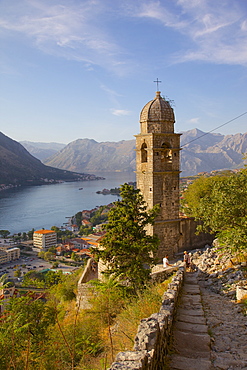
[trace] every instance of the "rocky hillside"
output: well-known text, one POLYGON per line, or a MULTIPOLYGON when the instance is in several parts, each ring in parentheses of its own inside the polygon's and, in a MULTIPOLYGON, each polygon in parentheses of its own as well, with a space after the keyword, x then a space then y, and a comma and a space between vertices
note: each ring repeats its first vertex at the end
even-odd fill
POLYGON ((75 181, 81 178, 81 180, 95 178, 93 175, 80 174, 54 168, 44 165, 41 161, 34 157, 19 143, 11 139, 0 132, 0 185, 6 185, 10 184, 15 185, 32 185, 46 183, 48 182, 61 180, 66 181, 75 181))
POLYGON ((47 164, 58 168, 81 172, 82 171, 97 172, 106 171, 104 172, 115 171, 131 171, 135 170, 135 140, 115 142, 97 142, 91 139, 79 139, 69 144, 59 152, 49 159, 44 162, 47 164))
POLYGON ((242 255, 241 262, 235 253, 231 252, 230 249, 223 249, 218 246, 217 240, 215 240, 212 247, 206 246, 204 250, 195 250, 191 251, 191 256, 193 265, 197 273, 198 278, 202 277, 204 281, 204 285, 214 292, 228 297, 232 299, 237 299, 239 302, 243 297, 247 300, 247 287, 246 256, 242 255))
MULTIPOLYGON (((182 133, 181 139, 181 164, 182 176, 194 175, 200 172, 209 172, 213 170, 242 168, 244 164, 243 159, 243 153, 247 153, 247 133, 223 136, 225 135, 211 133, 207 134, 197 129, 193 129, 182 133)), ((47 164, 58 168, 81 172, 85 171, 89 172, 126 171, 135 171, 135 140, 115 142, 99 142, 89 139, 78 139, 65 147, 50 158, 43 162, 47 164)))
POLYGON ((242 134, 228 135, 225 136, 220 134, 206 134, 198 129, 194 129, 183 133, 181 137, 182 154, 181 157, 181 167, 183 176, 194 175, 200 172, 209 172, 213 170, 242 168, 244 164, 243 157, 243 153, 247 153, 247 133, 242 134))

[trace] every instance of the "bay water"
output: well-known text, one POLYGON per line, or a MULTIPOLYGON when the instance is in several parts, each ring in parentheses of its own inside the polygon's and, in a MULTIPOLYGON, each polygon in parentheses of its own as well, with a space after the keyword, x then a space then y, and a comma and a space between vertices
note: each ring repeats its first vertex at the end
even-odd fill
POLYGON ((114 172, 112 173, 95 173, 95 175, 105 177, 105 180, 86 181, 74 182, 66 182, 58 184, 24 187, 6 190, 0 192, 0 229, 9 230, 11 234, 21 232, 27 232, 33 228, 36 230, 43 228, 48 229, 53 226, 61 227, 67 222, 68 218, 85 209, 89 210, 101 205, 105 205, 117 200, 119 197, 115 195, 104 195, 95 193, 98 191, 118 187, 126 182, 135 181, 135 172, 114 172))

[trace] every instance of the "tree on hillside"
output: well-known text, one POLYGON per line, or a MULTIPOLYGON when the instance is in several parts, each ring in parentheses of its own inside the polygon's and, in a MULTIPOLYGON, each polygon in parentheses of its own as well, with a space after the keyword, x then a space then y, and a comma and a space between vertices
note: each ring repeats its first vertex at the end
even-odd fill
POLYGON ((0 278, 0 289, 6 289, 10 287, 11 285, 12 287, 12 283, 8 281, 8 277, 7 274, 3 274, 0 278))
POLYGON ((184 195, 185 202, 192 215, 198 220, 202 220, 203 224, 198 227, 198 231, 205 231, 215 233, 220 243, 237 251, 246 250, 247 246, 247 171, 243 170, 238 174, 226 177, 216 178, 211 178, 212 180, 205 180, 205 184, 209 185, 206 191, 199 190, 197 181, 190 186, 188 190, 184 195), (192 192, 197 193, 197 199, 195 204, 193 204, 192 192))
POLYGON ((80 211, 81 212, 77 212, 74 217, 75 222, 78 227, 82 226, 81 225, 82 217, 82 212, 80 211))
POLYGON ((34 227, 33 229, 27 232, 27 233, 29 240, 32 240, 33 239, 34 227))
POLYGON ((26 296, 11 298, 5 308, 4 314, 1 318, 0 337, 0 369, 37 369, 38 364, 42 363, 43 357, 46 352, 46 349, 48 337, 48 328, 55 324, 55 313, 53 308, 45 304, 44 300, 38 299, 33 299, 32 294, 26 295, 26 296))
POLYGON ((95 226, 99 224, 104 223, 107 219, 107 213, 103 213, 104 210, 108 209, 108 206, 100 206, 93 214, 91 218, 90 217, 90 222, 91 222, 93 226, 95 226))
POLYGON ((7 230, 0 230, 0 234, 3 238, 7 238, 10 234, 11 233, 7 230))
POLYGON ((107 324, 112 359, 110 360, 114 361, 114 350, 112 332, 112 326, 116 317, 121 311, 125 305, 127 300, 124 288, 118 281, 111 277, 103 281, 95 280, 91 282, 93 287, 92 290, 93 294, 91 299, 92 307, 90 311, 94 316, 94 320, 97 320, 101 322, 102 327, 105 327, 107 324))
POLYGON ((106 234, 101 242, 102 249, 96 251, 96 256, 101 259, 106 265, 106 269, 105 274, 128 282, 135 292, 143 288, 150 277, 150 269, 154 262, 154 255, 158 247, 159 239, 155 236, 148 235, 146 231, 146 226, 153 223, 159 211, 159 205, 154 206, 151 210, 147 211, 147 206, 144 201, 139 189, 135 189, 127 184, 123 184, 120 189, 121 200, 114 203, 114 207, 108 212, 108 222, 104 227, 106 234))
POLYGON ((74 238, 75 236, 75 235, 72 231, 68 230, 62 230, 60 229, 56 226, 52 226, 51 229, 52 230, 56 232, 57 234, 58 243, 59 242, 65 241, 67 239, 74 238))
POLYGON ((80 236, 84 235, 86 236, 91 234, 92 232, 93 234, 93 227, 83 226, 81 226, 79 231, 79 235, 82 235, 80 236))
POLYGON ((20 277, 22 273, 21 274, 21 269, 17 269, 14 273, 14 276, 18 278, 20 277))
POLYGON ((224 180, 225 177, 217 176, 206 177, 202 176, 195 180, 188 188, 183 194, 182 207, 183 212, 188 216, 191 216, 200 219, 202 215, 201 216, 200 205, 201 199, 205 198, 206 196, 210 196, 214 184, 224 180))

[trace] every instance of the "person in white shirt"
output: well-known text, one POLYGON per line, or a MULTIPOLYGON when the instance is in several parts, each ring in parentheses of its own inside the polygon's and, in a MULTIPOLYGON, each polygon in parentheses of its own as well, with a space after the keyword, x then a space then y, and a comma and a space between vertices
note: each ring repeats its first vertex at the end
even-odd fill
POLYGON ((168 259, 168 255, 164 255, 166 256, 163 258, 163 267, 165 268, 174 266, 170 264, 168 259))

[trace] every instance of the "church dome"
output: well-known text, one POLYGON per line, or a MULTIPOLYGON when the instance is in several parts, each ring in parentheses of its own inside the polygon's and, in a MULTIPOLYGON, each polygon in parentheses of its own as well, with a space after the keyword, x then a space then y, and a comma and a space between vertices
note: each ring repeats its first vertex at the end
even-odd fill
POLYGON ((148 121, 153 122, 161 122, 168 121, 174 123, 175 121, 174 112, 171 106, 170 107, 170 103, 160 96, 160 92, 158 90, 156 93, 156 97, 145 105, 142 110, 140 116, 140 122, 144 122, 148 121))

